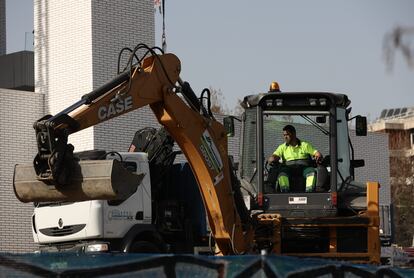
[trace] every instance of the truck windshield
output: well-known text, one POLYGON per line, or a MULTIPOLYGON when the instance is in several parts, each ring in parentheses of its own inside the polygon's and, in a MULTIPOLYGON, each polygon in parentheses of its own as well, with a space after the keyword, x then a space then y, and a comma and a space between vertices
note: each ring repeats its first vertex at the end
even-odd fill
MULTIPOLYGON (((272 112, 268 114, 264 113, 263 124, 263 131, 264 155, 265 163, 268 157, 270 157, 280 145, 285 144, 283 133, 283 128, 288 125, 294 126, 296 132, 296 136, 300 141, 309 143, 314 149, 319 151, 324 156, 330 156, 330 126, 329 115, 327 111, 322 111, 318 112, 314 111, 312 113, 300 112, 293 114, 284 114, 272 112)), ((305 177, 308 170, 316 169, 316 164, 310 155, 300 154, 301 159, 298 158, 293 161, 279 161, 278 170, 272 169, 271 165, 265 166, 264 177, 265 183, 268 187, 265 191, 274 193, 283 192, 305 192, 305 177), (281 171, 280 168, 285 166, 289 168, 288 175, 290 188, 285 191, 280 189, 277 184, 278 178, 281 171)), ((329 175, 330 171, 329 159, 327 159, 328 163, 325 166, 329 175)), ((326 182, 329 183, 329 177, 326 182)))

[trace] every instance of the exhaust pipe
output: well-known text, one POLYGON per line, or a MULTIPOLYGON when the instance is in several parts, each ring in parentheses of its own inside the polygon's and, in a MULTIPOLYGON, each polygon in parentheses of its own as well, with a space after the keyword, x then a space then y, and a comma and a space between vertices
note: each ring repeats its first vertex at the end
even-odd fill
POLYGON ((52 182, 38 180, 33 164, 19 164, 15 165, 13 180, 13 185, 15 194, 18 200, 25 203, 30 202, 52 202, 65 201, 70 202, 92 200, 125 200, 135 192, 146 174, 134 174, 124 168, 118 160, 84 160, 77 162, 71 179, 71 183, 65 186, 53 184, 52 182))

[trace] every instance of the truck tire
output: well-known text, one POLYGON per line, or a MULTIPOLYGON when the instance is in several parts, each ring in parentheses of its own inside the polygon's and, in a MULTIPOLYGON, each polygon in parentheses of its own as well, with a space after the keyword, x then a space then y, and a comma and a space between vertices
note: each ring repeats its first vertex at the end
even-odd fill
POLYGON ((155 244, 151 242, 147 241, 135 241, 131 246, 129 253, 161 253, 161 251, 159 247, 155 244))

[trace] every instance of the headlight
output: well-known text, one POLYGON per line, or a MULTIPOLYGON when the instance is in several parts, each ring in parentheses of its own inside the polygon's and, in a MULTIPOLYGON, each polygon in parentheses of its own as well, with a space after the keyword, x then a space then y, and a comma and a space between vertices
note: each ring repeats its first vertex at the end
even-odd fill
POLYGON ((105 252, 109 251, 109 244, 107 243, 97 243, 95 244, 87 245, 85 249, 85 252, 105 252))

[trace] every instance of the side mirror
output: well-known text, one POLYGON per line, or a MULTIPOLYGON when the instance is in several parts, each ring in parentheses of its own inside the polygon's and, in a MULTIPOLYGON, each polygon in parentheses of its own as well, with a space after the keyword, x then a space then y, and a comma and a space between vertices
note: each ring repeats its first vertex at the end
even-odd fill
POLYGON ((234 129, 235 131, 234 124, 234 118, 232 116, 228 116, 223 119, 223 122, 226 133, 228 137, 234 137, 235 134, 234 129))
POLYGON ((367 136, 367 118, 362 116, 356 116, 356 136, 367 136))
POLYGON ((356 160, 351 160, 350 162, 350 166, 353 168, 357 168, 364 167, 365 165, 365 163, 363 159, 360 159, 356 160))

